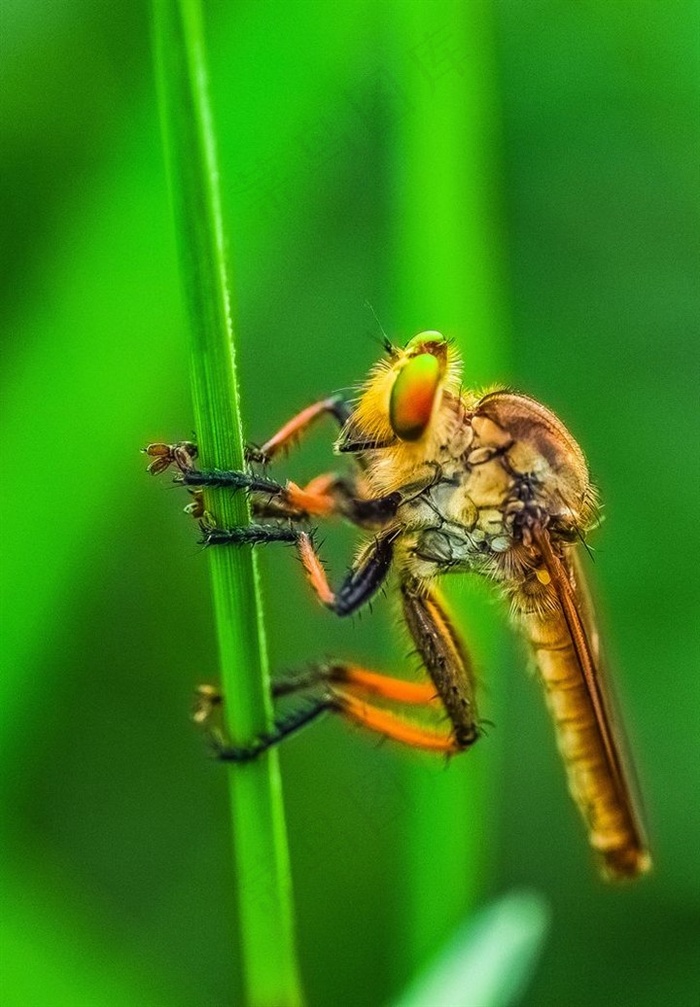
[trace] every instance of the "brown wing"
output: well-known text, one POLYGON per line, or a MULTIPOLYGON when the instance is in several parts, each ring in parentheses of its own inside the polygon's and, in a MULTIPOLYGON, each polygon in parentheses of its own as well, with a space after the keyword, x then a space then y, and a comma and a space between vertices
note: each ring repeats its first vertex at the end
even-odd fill
MULTIPOLYGON (((566 646, 540 646, 538 658, 550 705, 559 734, 560 749, 567 765, 570 788, 589 826, 591 843, 603 855, 607 873, 614 877, 631 877, 649 869, 650 859, 613 727, 599 667, 597 640, 592 611, 584 582, 577 585, 568 566, 555 553, 547 530, 537 529, 533 534, 557 597, 573 652, 566 646), (542 659, 542 651, 547 651, 547 660, 542 659)), ((558 639, 557 626, 550 626, 561 616, 557 613, 549 619, 550 640, 558 639)))

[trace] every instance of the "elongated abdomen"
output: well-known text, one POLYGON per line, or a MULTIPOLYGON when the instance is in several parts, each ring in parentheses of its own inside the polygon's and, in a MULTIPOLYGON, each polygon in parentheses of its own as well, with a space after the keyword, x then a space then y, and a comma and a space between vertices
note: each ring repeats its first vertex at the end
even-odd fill
POLYGON ((588 826, 590 844, 602 857, 605 875, 612 878, 630 878, 649 870, 650 861, 615 741, 605 742, 563 613, 556 611, 544 615, 527 613, 520 616, 520 620, 534 650, 548 705, 554 721, 559 749, 565 764, 570 792, 588 826))

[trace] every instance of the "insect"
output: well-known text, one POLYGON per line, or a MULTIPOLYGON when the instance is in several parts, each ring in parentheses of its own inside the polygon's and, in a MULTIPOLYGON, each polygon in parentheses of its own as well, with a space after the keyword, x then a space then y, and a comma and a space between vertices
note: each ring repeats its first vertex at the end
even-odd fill
MULTIPOLYGON (((338 616, 348 616, 370 601, 393 569, 396 573, 403 617, 428 677, 423 683, 392 678, 345 661, 322 663, 274 686, 276 697, 314 689, 311 702, 246 747, 232 747, 219 739, 217 754, 224 760, 248 761, 328 710, 409 746, 449 755, 468 750, 480 736, 472 664, 435 584, 441 574, 471 572, 490 579, 509 602, 512 618, 531 646, 553 721, 571 792, 587 827, 589 840, 608 879, 629 878, 645 872, 651 863, 613 727, 601 674, 598 637, 577 550, 596 520, 596 496, 581 449, 559 419, 537 400, 506 389, 479 394, 461 389, 461 361, 453 344, 436 332, 426 330, 399 348, 386 340, 384 357, 371 371, 354 405, 336 395, 303 409, 260 448, 248 450, 249 471, 201 471, 196 468, 197 448, 192 442, 149 445, 150 470, 156 474, 175 464, 179 480, 190 488, 213 487, 250 492, 255 524, 226 529, 203 523, 205 542, 211 546, 281 541, 295 543, 307 579, 320 602, 338 616), (266 466, 324 414, 335 417, 341 428, 334 450, 354 457, 352 475, 321 475, 303 488, 292 482, 279 483, 268 476, 266 466), (333 515, 343 517, 367 533, 348 574, 337 589, 331 587, 307 524, 333 515), (396 715, 389 705, 443 707, 450 729, 436 730, 396 715)), ((197 719, 206 724, 221 698, 214 688, 202 687, 197 719)), ((188 509, 202 515, 198 500, 188 509)))

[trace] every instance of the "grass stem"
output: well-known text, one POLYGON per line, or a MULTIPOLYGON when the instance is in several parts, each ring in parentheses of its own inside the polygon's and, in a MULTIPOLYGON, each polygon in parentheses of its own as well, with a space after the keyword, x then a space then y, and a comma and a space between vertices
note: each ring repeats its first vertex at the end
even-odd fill
MULTIPOLYGON (((156 59, 164 137, 181 261, 182 278, 192 337, 194 415, 202 468, 240 468, 243 464, 243 443, 235 365, 235 349, 229 297, 214 134, 207 94, 207 80, 200 0, 154 0, 156 59)), ((297 1007, 302 1001, 294 944, 290 874, 277 754, 272 752, 249 765, 229 767, 229 775, 234 843, 234 861, 242 936, 241 949, 249 1007, 297 1007)), ((209 552, 227 726, 234 743, 245 743, 270 727, 272 717, 266 649, 255 560, 252 552, 221 549, 209 552)), ((243 525, 250 520, 246 498, 212 490, 205 494, 205 506, 221 526, 243 525)))

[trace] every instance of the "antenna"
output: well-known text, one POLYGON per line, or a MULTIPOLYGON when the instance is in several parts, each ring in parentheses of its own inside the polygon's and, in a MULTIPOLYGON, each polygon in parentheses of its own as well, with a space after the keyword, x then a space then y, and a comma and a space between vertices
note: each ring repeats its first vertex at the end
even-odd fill
POLYGON ((370 310, 383 336, 383 346, 386 352, 393 356, 394 352, 394 347, 382 325, 380 320, 372 304, 366 298, 365 303, 366 307, 370 310))

